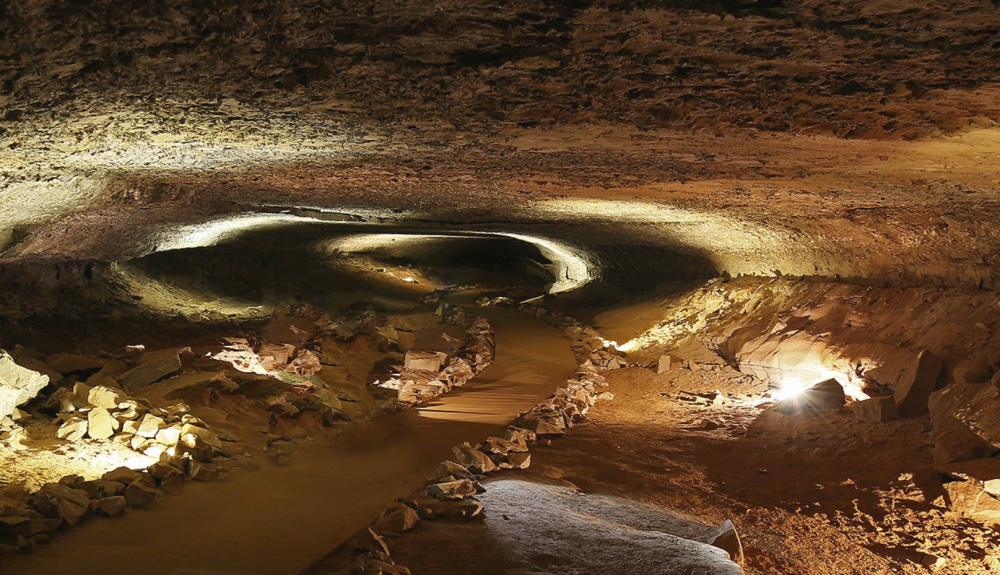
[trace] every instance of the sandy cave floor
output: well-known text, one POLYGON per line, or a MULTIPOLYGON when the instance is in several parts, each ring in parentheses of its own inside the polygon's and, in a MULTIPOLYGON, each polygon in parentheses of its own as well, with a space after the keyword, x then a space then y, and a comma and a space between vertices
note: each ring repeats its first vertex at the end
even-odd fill
MULTIPOLYGON (((815 575, 942 573, 946 574, 1000 573, 1000 534, 979 523, 961 518, 945 510, 939 481, 935 491, 930 446, 923 438, 930 425, 926 417, 898 420, 879 425, 858 423, 848 409, 840 413, 783 415, 765 411, 767 403, 759 405, 762 390, 746 386, 742 376, 725 368, 695 372, 682 369, 658 375, 652 369, 630 368, 607 374, 615 399, 591 410, 588 421, 548 447, 534 447, 531 469, 505 473, 498 478, 577 486, 585 494, 618 497, 668 510, 706 525, 716 525, 731 517, 741 533, 748 573, 815 575), (728 399, 716 406, 708 397, 720 390, 728 399)), ((395 560, 417 573, 465 573, 471 567, 482 574, 511 572, 490 563, 512 553, 524 561, 516 566, 526 573, 564 573, 565 561, 526 550, 499 552, 503 538, 484 525, 451 523, 446 528, 432 523, 429 535, 417 531, 389 540, 395 560), (447 537, 453 549, 483 551, 480 563, 468 556, 442 558, 425 550, 434 537, 447 537)), ((625 559, 618 565, 622 573, 650 572, 625 559)), ((505 520, 487 507, 485 525, 505 520)))

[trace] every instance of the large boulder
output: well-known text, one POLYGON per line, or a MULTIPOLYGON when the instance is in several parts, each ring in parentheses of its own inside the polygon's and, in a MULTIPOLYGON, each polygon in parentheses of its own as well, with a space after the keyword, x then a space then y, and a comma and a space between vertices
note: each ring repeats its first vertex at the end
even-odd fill
POLYGON ((895 389, 895 397, 897 412, 900 416, 907 417, 919 416, 928 411, 928 403, 929 397, 937 388, 943 365, 941 358, 926 350, 921 350, 914 364, 904 371, 895 389))
POLYGON ((15 409, 36 396, 49 382, 49 377, 18 365, 6 351, 0 350, 0 419, 12 415, 15 409))
POLYGON ((933 453, 935 460, 941 463, 959 462, 988 457, 997 452, 1000 442, 1000 422, 997 413, 999 406, 997 395, 1000 390, 990 384, 956 383, 932 393, 928 402, 933 428, 931 436, 934 444, 933 453))

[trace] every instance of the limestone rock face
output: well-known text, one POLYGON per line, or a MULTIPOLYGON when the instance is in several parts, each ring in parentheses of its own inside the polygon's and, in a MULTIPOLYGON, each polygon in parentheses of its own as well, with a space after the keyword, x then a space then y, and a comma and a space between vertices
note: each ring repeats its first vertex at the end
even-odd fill
POLYGON ((905 371, 897 385, 894 395, 898 414, 904 417, 915 417, 927 412, 929 395, 934 392, 937 386, 938 379, 943 367, 942 359, 924 349, 918 356, 915 365, 905 371))
POLYGON ((35 371, 19 366, 6 351, 0 350, 0 419, 12 415, 16 408, 33 398, 49 383, 49 378, 35 371))

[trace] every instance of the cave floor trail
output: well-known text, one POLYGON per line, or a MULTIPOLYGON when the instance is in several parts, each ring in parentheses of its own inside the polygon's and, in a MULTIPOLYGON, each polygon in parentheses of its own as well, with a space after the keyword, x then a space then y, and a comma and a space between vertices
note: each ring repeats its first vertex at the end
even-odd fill
POLYGON ((444 396, 429 405, 363 424, 349 446, 311 444, 297 446, 289 466, 265 465, 263 469, 227 483, 188 483, 181 495, 169 497, 152 510, 132 510, 117 519, 93 519, 54 538, 53 543, 30 554, 5 557, 0 564, 0 574, 163 575, 295 575, 372 521, 386 504, 417 489, 440 461, 450 456, 451 447, 463 441, 478 442, 506 425, 514 416, 547 397, 575 371, 576 361, 560 332, 541 321, 506 309, 484 308, 475 312, 489 319, 495 331, 497 349, 494 363, 466 386, 444 396))

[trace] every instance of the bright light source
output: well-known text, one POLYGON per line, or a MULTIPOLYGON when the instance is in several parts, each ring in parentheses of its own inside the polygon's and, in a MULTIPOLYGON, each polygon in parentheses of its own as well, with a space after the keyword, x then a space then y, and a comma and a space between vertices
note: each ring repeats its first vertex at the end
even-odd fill
POLYGON ((797 396, 812 386, 810 385, 805 385, 800 378, 793 376, 787 376, 782 379, 780 386, 774 397, 779 401, 781 401, 792 398, 797 396))
POLYGON ((861 390, 862 385, 849 376, 826 368, 820 368, 818 371, 785 376, 781 378, 780 385, 774 396, 776 400, 781 401, 795 397, 819 383, 832 379, 836 380, 844 389, 845 395, 855 400, 862 400, 870 397, 861 390))
POLYGON ((619 345, 616 342, 615 346, 618 351, 625 352, 629 352, 637 347, 637 340, 633 339, 623 344, 619 345))
POLYGON ((416 280, 412 277, 408 277, 410 276, 401 278, 400 279, 405 282, 416 283, 416 280))

